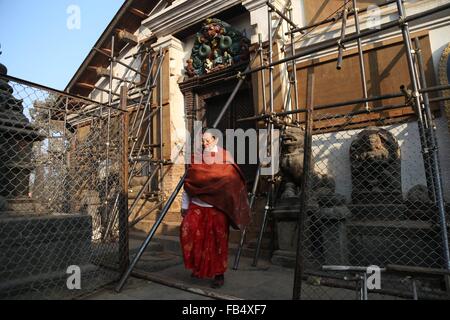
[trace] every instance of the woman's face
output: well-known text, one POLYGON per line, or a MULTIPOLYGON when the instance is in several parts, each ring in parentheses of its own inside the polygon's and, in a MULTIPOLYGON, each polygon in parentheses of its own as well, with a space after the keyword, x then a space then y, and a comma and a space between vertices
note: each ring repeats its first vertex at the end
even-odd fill
POLYGON ((202 142, 203 148, 208 149, 209 149, 215 146, 216 144, 216 139, 211 135, 212 134, 207 132, 203 135, 202 140, 202 142))

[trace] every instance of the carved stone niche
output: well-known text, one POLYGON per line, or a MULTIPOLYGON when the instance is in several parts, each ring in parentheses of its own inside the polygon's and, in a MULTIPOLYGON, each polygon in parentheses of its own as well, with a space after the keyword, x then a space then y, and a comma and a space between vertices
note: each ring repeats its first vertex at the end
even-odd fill
POLYGON ((387 130, 375 127, 371 127, 359 133, 357 137, 352 143, 350 149, 351 170, 352 182, 352 201, 356 204, 371 204, 400 203, 404 200, 402 198, 401 175, 401 152, 396 138, 387 130))

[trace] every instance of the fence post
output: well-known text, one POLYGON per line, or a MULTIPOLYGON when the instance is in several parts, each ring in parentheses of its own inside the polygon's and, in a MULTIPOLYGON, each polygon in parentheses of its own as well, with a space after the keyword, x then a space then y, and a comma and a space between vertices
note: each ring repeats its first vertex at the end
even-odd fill
POLYGON ((314 98, 314 72, 312 68, 308 68, 307 94, 308 96, 305 123, 304 152, 303 171, 303 175, 301 181, 301 188, 300 211, 298 217, 296 262, 294 279, 293 300, 300 300, 301 296, 302 280, 304 272, 304 233, 307 214, 308 202, 309 184, 311 170, 312 148, 313 119, 314 103, 313 96, 314 98))
MULTIPOLYGON (((128 126, 128 120, 129 116, 128 111, 122 113, 122 155, 122 181, 121 200, 119 218, 119 268, 121 275, 125 272, 129 265, 129 244, 128 221, 128 148, 128 137, 129 133, 128 126)), ((120 92, 120 108, 127 111, 128 94, 127 86, 122 86, 120 92)))

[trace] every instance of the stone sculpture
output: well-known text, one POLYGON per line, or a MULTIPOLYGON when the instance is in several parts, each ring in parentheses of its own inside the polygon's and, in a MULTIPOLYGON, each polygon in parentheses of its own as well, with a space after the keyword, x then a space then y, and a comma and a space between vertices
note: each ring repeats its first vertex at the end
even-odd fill
POLYGON ((352 143, 350 149, 350 155, 353 187, 352 198, 354 203, 397 203, 402 201, 401 178, 401 155, 399 146, 397 141, 391 133, 385 129, 374 127, 371 127, 359 133, 357 137, 352 143))

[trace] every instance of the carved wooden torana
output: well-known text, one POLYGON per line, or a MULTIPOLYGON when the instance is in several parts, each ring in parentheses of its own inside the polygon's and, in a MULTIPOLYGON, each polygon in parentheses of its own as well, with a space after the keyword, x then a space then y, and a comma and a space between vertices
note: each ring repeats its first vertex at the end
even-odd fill
POLYGON ((248 61, 249 57, 249 52, 250 40, 245 37, 241 32, 235 29, 229 24, 218 19, 207 19, 203 24, 201 31, 197 33, 191 56, 187 61, 186 72, 189 77, 198 76, 216 71, 227 67, 237 63, 248 61))

